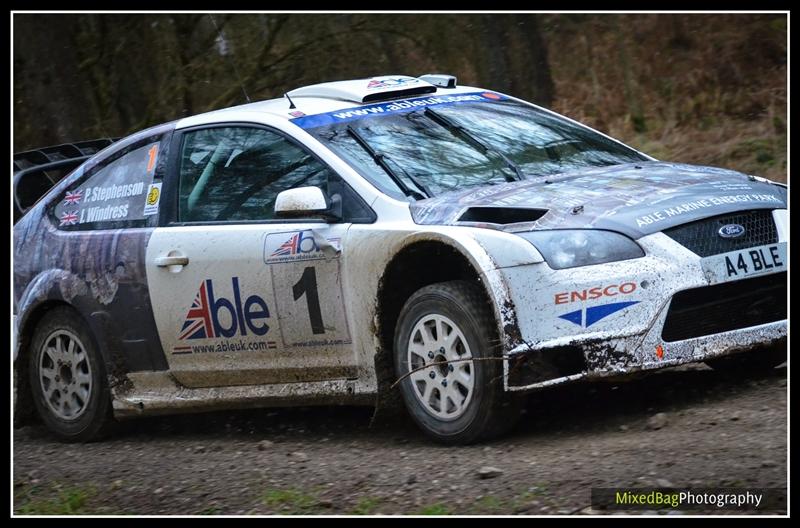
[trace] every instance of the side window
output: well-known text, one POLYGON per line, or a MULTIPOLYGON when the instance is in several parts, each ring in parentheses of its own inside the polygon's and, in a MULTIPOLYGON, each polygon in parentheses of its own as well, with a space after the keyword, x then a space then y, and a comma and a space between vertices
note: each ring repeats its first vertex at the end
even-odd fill
POLYGON ((304 149, 276 133, 259 128, 227 127, 201 130, 187 133, 183 145, 181 160, 179 218, 181 222, 204 221, 268 220, 274 217, 274 204, 278 193, 287 189, 304 186, 318 186, 325 190, 332 172, 304 149))
POLYGON ((160 142, 156 140, 132 149, 106 164, 65 192, 52 211, 54 219, 60 229, 74 230, 120 228, 131 227, 145 227, 152 216, 154 223, 160 199, 161 183, 154 180, 159 154, 160 142))

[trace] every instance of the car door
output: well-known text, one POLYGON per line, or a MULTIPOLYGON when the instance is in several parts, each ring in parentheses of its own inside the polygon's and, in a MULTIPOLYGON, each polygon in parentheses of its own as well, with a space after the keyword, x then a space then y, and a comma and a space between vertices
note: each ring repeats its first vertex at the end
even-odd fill
POLYGON ((355 376, 356 357, 353 350, 342 280, 342 249, 352 218, 368 217, 369 209, 332 170, 303 146, 278 131, 255 125, 226 125, 185 130, 176 135, 170 171, 171 201, 175 207, 149 239, 146 260, 154 314, 171 373, 184 385, 194 387, 341 379, 355 376), (342 221, 331 223, 318 218, 275 219, 274 203, 281 190, 316 185, 330 197, 338 193, 344 205, 342 221))

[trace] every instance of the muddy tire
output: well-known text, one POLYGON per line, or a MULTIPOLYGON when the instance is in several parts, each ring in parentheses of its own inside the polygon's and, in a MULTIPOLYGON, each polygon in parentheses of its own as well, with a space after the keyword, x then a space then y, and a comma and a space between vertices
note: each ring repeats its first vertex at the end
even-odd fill
POLYGON ((60 307, 48 312, 36 326, 29 352, 29 380, 35 407, 45 426, 60 440, 66 442, 83 442, 98 439, 105 435, 113 423, 111 400, 103 362, 87 324, 73 309, 60 307))
POLYGON ((774 346, 762 348, 712 359, 704 362, 709 366, 715 370, 727 372, 744 374, 751 372, 768 372, 787 360, 787 347, 785 342, 774 346))
POLYGON ((424 432, 439 442, 450 444, 467 444, 503 434, 514 426, 520 415, 522 400, 503 391, 503 362, 498 360, 472 361, 467 359, 500 357, 501 349, 493 314, 480 287, 467 281, 452 281, 428 286, 419 290, 408 299, 399 315, 394 344, 394 361, 397 378, 405 376, 399 385, 405 405, 411 417, 424 432))

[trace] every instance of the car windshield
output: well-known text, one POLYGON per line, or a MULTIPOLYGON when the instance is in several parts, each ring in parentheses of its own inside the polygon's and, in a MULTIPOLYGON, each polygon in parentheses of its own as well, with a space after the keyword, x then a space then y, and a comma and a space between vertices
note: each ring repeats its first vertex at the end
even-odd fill
POLYGON ((466 188, 497 184, 520 179, 538 179, 584 167, 603 166, 646 161, 645 157, 631 149, 584 127, 532 106, 491 93, 454 97, 459 104, 449 103, 443 98, 421 98, 293 120, 325 144, 386 193, 399 197, 424 198, 466 188))

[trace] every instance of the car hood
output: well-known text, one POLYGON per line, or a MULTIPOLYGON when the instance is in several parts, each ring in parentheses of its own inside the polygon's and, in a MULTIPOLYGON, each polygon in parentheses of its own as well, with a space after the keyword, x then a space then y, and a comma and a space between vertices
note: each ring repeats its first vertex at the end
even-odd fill
POLYGON ((787 187, 733 171, 719 168, 660 162, 640 162, 599 168, 590 168, 545 178, 452 192, 411 204, 411 213, 417 224, 458 225, 478 226, 516 232, 538 229, 591 228, 617 231, 635 239, 677 225, 704 218, 742 210, 787 208, 787 187))

